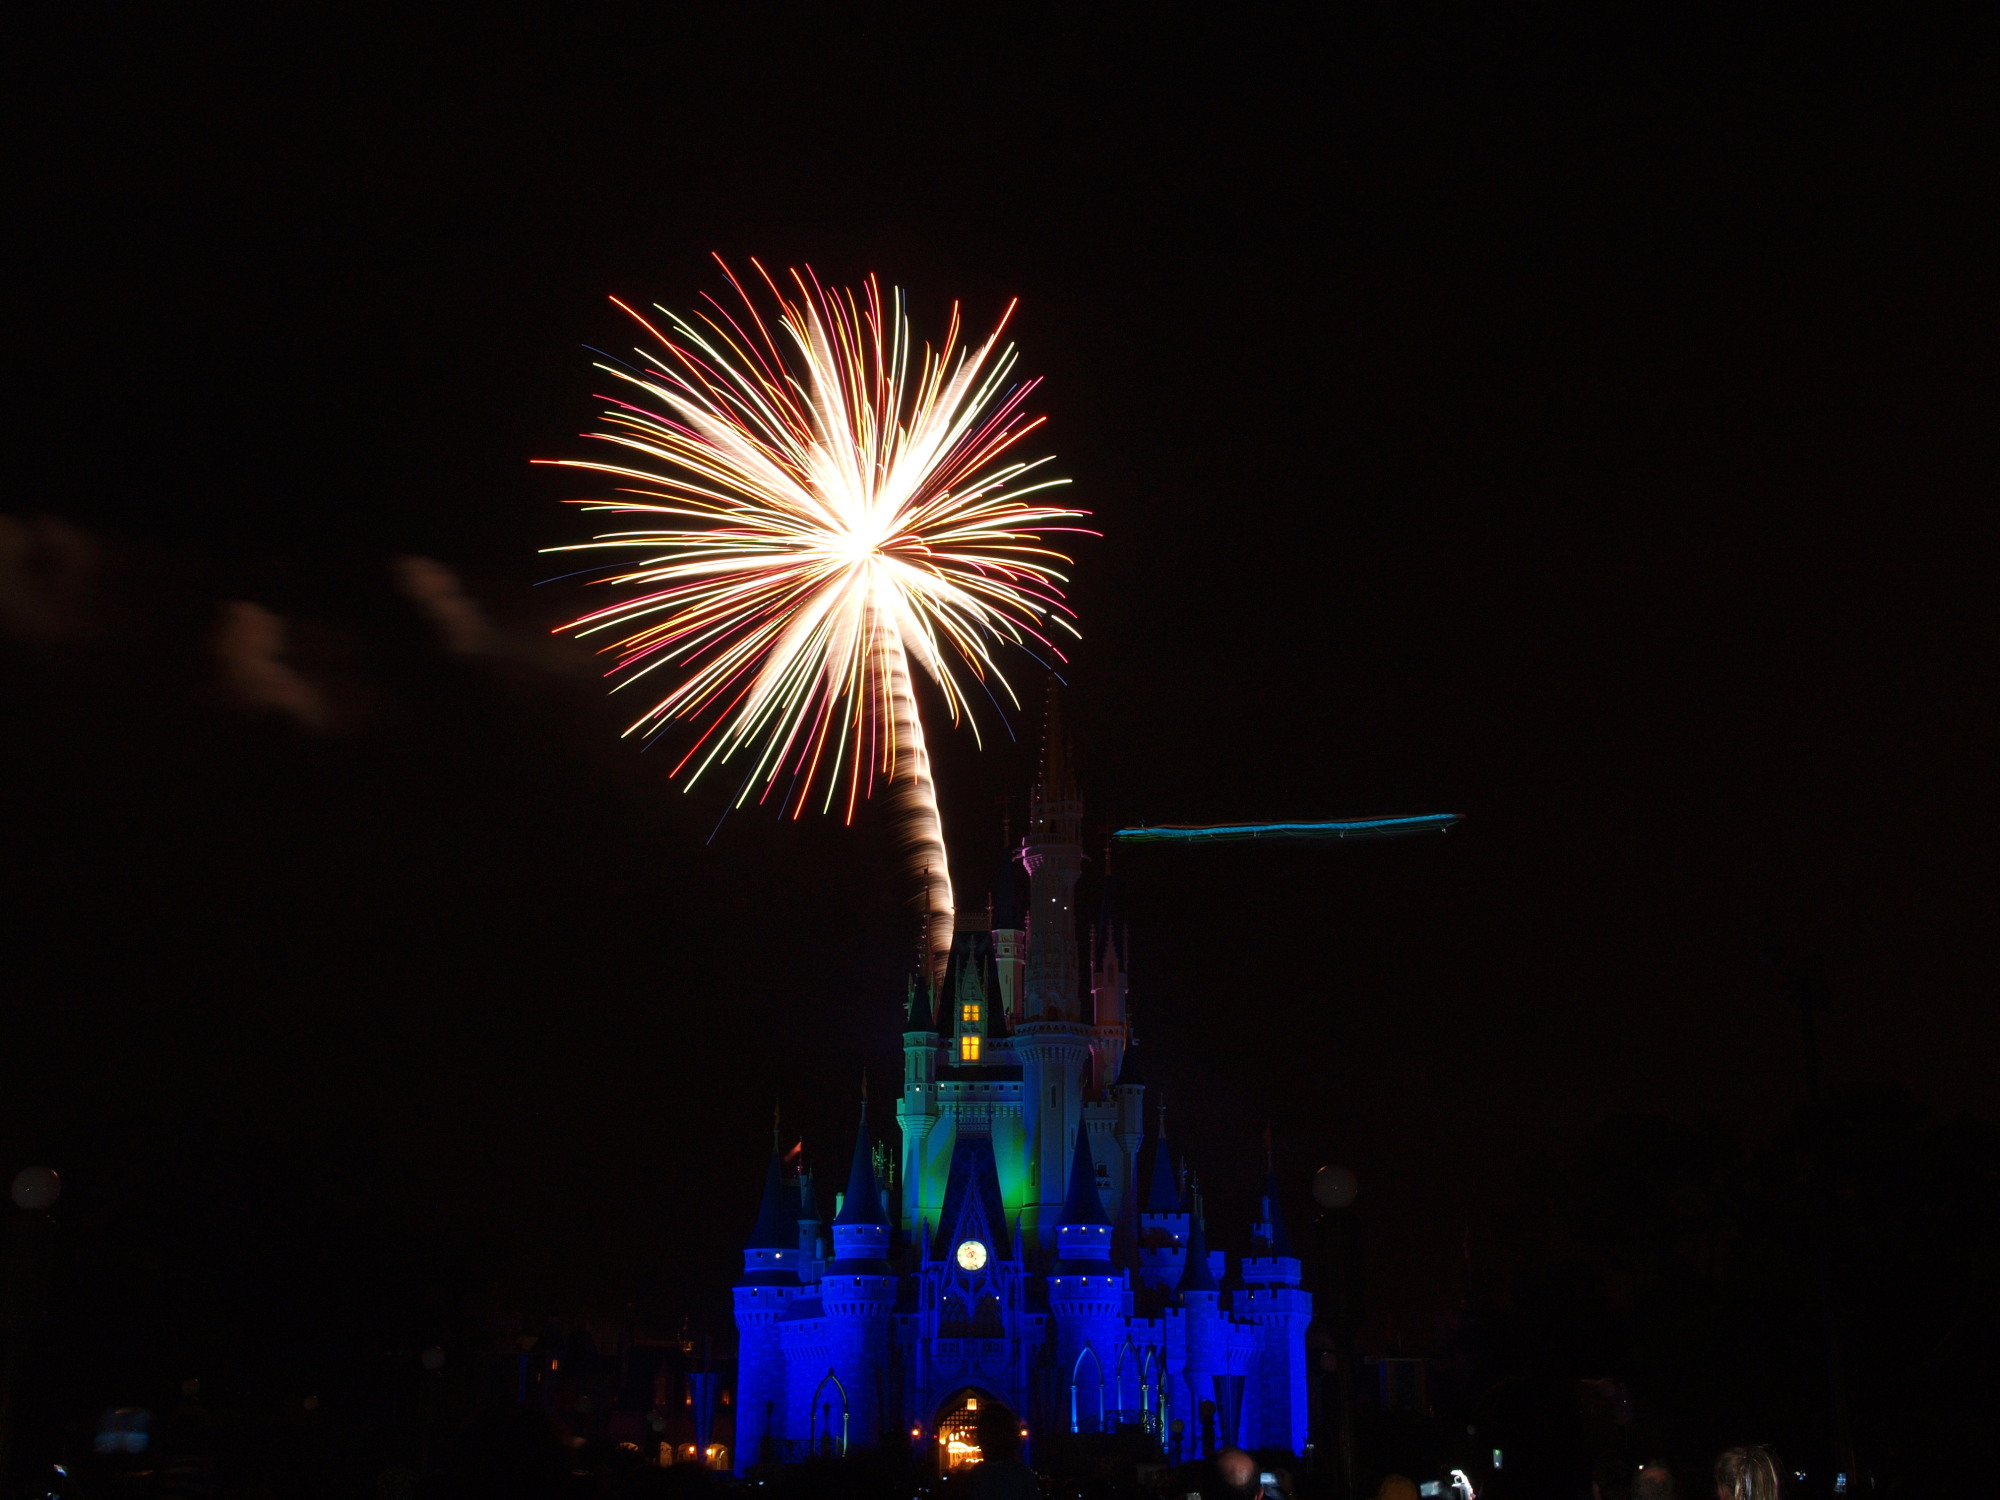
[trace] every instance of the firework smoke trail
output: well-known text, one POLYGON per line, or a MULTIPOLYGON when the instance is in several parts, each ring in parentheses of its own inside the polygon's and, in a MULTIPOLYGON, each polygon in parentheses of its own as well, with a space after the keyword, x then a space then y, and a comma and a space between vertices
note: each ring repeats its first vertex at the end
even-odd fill
POLYGON ((1009 383, 1016 354, 998 343, 1007 317, 982 344, 961 346, 957 307, 941 346, 914 349, 898 292, 885 301, 873 277, 858 290, 823 288, 808 270, 790 272, 791 294, 752 261, 776 315, 770 319, 724 264, 741 307, 714 302, 692 320, 662 310, 664 328, 625 308, 655 341, 630 364, 597 366, 623 384, 593 438, 639 456, 631 461, 551 460, 618 479, 617 497, 575 501, 588 509, 646 516, 646 525, 552 552, 604 549, 636 560, 609 562, 596 582, 622 592, 620 600, 560 627, 586 637, 612 632, 609 673, 621 691, 663 669, 673 684, 626 731, 651 738, 676 719, 699 726, 692 746, 673 769, 690 780, 738 757, 749 762, 736 804, 778 796, 794 817, 814 799, 852 820, 858 802, 886 780, 897 800, 900 833, 936 963, 949 952, 953 906, 942 831, 911 661, 938 686, 954 721, 972 718, 967 679, 1019 705, 995 657, 1008 644, 1062 661, 1050 629, 1076 633, 1062 595, 1064 556, 1045 541, 1085 513, 1030 499, 1064 483, 1009 452, 1041 423, 1021 409, 1035 382, 1009 383))

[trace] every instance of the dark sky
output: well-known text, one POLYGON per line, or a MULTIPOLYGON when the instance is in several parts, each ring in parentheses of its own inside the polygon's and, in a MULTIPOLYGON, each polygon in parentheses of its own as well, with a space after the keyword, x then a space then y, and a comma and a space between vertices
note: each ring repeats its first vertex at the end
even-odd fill
MULTIPOLYGON (((715 9, 510 6, 447 25, 288 7, 208 19, 61 8, 22 49, 40 83, 15 135, 11 486, 4 554, 9 920, 0 1167, 54 1160, 80 1222, 135 1225, 206 1274, 255 1253, 302 1195, 352 1231, 420 1241, 475 1300, 710 1310, 749 1218, 773 1095, 831 1160, 864 1067, 891 1077, 909 930, 880 827, 720 815, 719 789, 685 796, 628 743, 579 649, 543 638, 578 602, 534 549, 582 534, 541 457, 576 454, 599 388, 585 346, 630 344, 607 297, 684 307, 719 283, 709 252, 898 283, 932 326, 959 297, 977 327, 1018 294, 1017 335, 1059 463, 1106 536, 1078 549, 1072 717, 1092 824, 1451 809, 1467 821, 1446 839, 1298 850, 1145 850, 1119 856, 1142 1036, 1221 1214, 1245 1210, 1267 1115, 1294 1191, 1323 1160, 1358 1170, 1396 1317, 1415 1326, 1452 1299, 1459 1239, 1532 1161, 1618 1109, 1768 1127, 1798 1099, 1796 1035, 1759 953, 1772 943, 1824 953, 1834 992, 1827 1069, 1984 1113, 1993 1075, 1993 94, 1939 11, 1853 24, 1557 6, 1471 19, 1402 9, 1090 15, 770 19, 719 30, 715 9), (456 654, 391 570, 409 555, 452 569, 486 634, 456 654)), ((949 831, 973 899, 1030 756, 938 731, 949 831)))

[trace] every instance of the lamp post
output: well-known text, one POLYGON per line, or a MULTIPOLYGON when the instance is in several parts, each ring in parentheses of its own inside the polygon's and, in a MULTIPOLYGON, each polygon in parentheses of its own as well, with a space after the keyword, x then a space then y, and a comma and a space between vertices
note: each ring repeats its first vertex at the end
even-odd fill
POLYGON ((1359 1189, 1357 1176, 1345 1166, 1323 1166, 1313 1179, 1312 1194, 1321 1211, 1313 1223, 1316 1287, 1315 1324, 1324 1319, 1323 1332, 1332 1346, 1335 1362, 1337 1448, 1343 1500, 1354 1500, 1355 1417, 1354 1352, 1360 1321, 1360 1298, 1358 1228, 1351 1209, 1359 1189))
POLYGON ((0 1376, 0 1486, 5 1486, 16 1456, 15 1415, 26 1364, 27 1347, 40 1311, 48 1243, 54 1228, 50 1210, 62 1192, 59 1174, 46 1166, 21 1169, 11 1183, 11 1198, 18 1210, 12 1226, 4 1321, 7 1346, 4 1371, 0 1376))

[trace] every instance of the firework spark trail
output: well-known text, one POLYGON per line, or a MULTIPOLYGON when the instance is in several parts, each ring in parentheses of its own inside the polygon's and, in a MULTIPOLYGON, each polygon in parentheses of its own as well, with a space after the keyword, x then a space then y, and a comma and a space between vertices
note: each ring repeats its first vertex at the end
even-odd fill
POLYGON ((944 843, 911 660, 937 685, 953 719, 972 719, 965 675, 1019 704, 994 655, 1009 644, 1062 661, 1050 629, 1076 633, 1062 595, 1064 556, 1045 541, 1085 513, 1028 498, 1065 483, 1008 454, 1040 421, 1022 410, 1035 381, 1009 383, 1016 354, 998 343, 1013 305, 984 343, 961 345, 957 306, 941 346, 914 348, 898 292, 885 301, 873 277, 858 291, 823 287, 809 270, 791 272, 792 295, 752 261, 777 315, 771 322, 725 264, 740 310, 714 302, 693 321, 663 310, 665 330, 619 303, 656 341, 632 366, 598 365, 628 388, 589 436, 639 456, 634 461, 549 460, 619 479, 618 497, 572 503, 650 518, 643 529, 608 533, 556 552, 599 549, 636 555, 595 581, 631 593, 560 628, 585 637, 612 632, 610 672, 621 690, 663 669, 676 680, 626 731, 650 737, 678 719, 700 730, 674 771, 699 776, 740 756, 750 762, 736 803, 767 799, 785 778, 784 805, 797 817, 815 796, 849 818, 882 779, 896 794, 903 843, 937 962, 947 954, 954 920, 944 843))

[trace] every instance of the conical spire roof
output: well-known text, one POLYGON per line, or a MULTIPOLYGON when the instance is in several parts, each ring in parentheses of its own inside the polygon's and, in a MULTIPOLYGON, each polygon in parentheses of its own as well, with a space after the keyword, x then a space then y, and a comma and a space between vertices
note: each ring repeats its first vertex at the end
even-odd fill
POLYGON ((1060 685, 1052 674, 1048 682, 1045 728, 1039 771, 1034 790, 1036 802, 1042 804, 1075 802, 1080 798, 1071 763, 1068 739, 1062 719, 1060 685))
POLYGON ((887 1225, 887 1220, 882 1208, 880 1191, 874 1168, 872 1147, 869 1139, 864 1099, 850 1171, 841 1207, 833 1222, 836 1227, 850 1225, 887 1225))
POLYGON ((1091 956, 1093 967, 1108 968, 1113 959, 1121 970, 1129 961, 1123 915, 1119 909, 1115 882, 1110 873, 1111 846, 1107 843, 1101 856, 1102 878, 1100 882, 1098 909, 1093 929, 1093 950, 1091 956))
POLYGON ((1089 1146, 1086 1127, 1080 1124, 1076 1132, 1071 1171, 1059 1226, 1085 1225, 1110 1226, 1110 1220, 1103 1207, 1096 1183, 1095 1163, 1089 1146))
POLYGON ((783 1178, 780 1153, 774 1144, 769 1164, 759 1216, 745 1248, 797 1250, 799 1241, 799 1232, 793 1197, 783 1178))
POLYGON ((1146 1197, 1145 1212, 1149 1214, 1171 1215, 1181 1213, 1181 1200, 1178 1181, 1173 1166, 1164 1127, 1164 1107, 1160 1112, 1151 1179, 1146 1197))
POLYGON ((906 1022, 904 1030, 906 1034, 933 1030, 935 1025, 930 996, 930 986, 913 972, 909 977, 906 998, 906 1022))
POLYGON ((1279 1199, 1275 1175, 1267 1173, 1264 1188, 1264 1209, 1270 1238, 1269 1247, 1271 1255, 1289 1257, 1293 1254, 1279 1199))
POLYGON ((1194 1204, 1183 1272, 1176 1292, 1216 1292, 1218 1287, 1208 1261, 1205 1239, 1204 1216, 1198 1194, 1194 1204))

